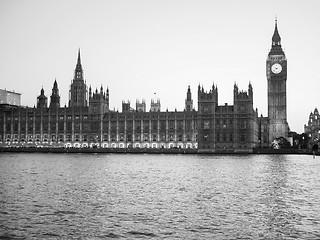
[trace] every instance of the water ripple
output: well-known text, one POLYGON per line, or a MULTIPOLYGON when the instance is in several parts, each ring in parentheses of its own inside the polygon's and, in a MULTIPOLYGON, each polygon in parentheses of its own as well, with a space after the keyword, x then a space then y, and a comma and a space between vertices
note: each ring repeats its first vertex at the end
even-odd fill
POLYGON ((213 239, 320 239, 320 233, 320 182, 317 175, 320 170, 320 161, 309 156, 282 155, 270 156, 265 155, 232 156, 138 155, 62 154, 1 154, 0 162, 0 239, 57 239, 81 238, 92 239, 213 239))

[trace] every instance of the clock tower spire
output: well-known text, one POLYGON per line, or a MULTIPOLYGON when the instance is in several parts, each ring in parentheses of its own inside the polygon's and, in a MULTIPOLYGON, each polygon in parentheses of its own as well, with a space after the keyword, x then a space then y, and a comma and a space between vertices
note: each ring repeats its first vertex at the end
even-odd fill
POLYGON ((288 137, 287 109, 286 92, 287 68, 287 60, 284 52, 281 46, 281 39, 280 35, 278 31, 277 20, 275 20, 275 26, 274 33, 272 39, 272 44, 271 49, 268 55, 266 63, 266 72, 268 84, 268 106, 269 128, 269 141, 270 143, 275 139, 279 137, 288 137))
POLYGON ((277 18, 275 21, 275 27, 274 34, 272 38, 272 45, 281 45, 281 38, 278 31, 277 24, 277 18))
POLYGON ((272 47, 269 53, 269 55, 285 55, 282 49, 281 44, 281 38, 279 34, 277 24, 277 20, 275 20, 275 28, 274 33, 272 39, 272 47))

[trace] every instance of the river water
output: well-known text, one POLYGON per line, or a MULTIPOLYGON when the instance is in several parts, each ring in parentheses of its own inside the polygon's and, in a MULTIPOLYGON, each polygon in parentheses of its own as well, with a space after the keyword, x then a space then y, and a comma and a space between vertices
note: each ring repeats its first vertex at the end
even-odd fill
POLYGON ((297 155, 200 155, 106 154, 7 154, 0 154, 0 239, 151 239, 320 239, 320 157, 297 155))

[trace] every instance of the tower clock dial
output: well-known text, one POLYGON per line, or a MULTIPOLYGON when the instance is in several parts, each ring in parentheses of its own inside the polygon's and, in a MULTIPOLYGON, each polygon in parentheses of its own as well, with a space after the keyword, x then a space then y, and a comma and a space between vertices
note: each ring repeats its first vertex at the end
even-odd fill
POLYGON ((273 64, 271 67, 271 71, 275 74, 279 74, 282 70, 282 66, 278 63, 273 64))

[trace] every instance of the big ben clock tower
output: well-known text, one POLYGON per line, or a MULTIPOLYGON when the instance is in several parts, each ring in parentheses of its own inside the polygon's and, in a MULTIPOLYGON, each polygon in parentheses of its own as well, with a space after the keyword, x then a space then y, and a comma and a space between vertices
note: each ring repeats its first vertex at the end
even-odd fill
POLYGON ((285 54, 282 49, 281 44, 281 39, 278 30, 277 25, 277 21, 276 19, 274 33, 272 39, 272 46, 267 58, 266 65, 266 69, 268 85, 268 106, 269 128, 269 142, 271 143, 275 138, 282 137, 288 138, 287 108, 286 99, 286 91, 287 69, 287 60, 285 54))

